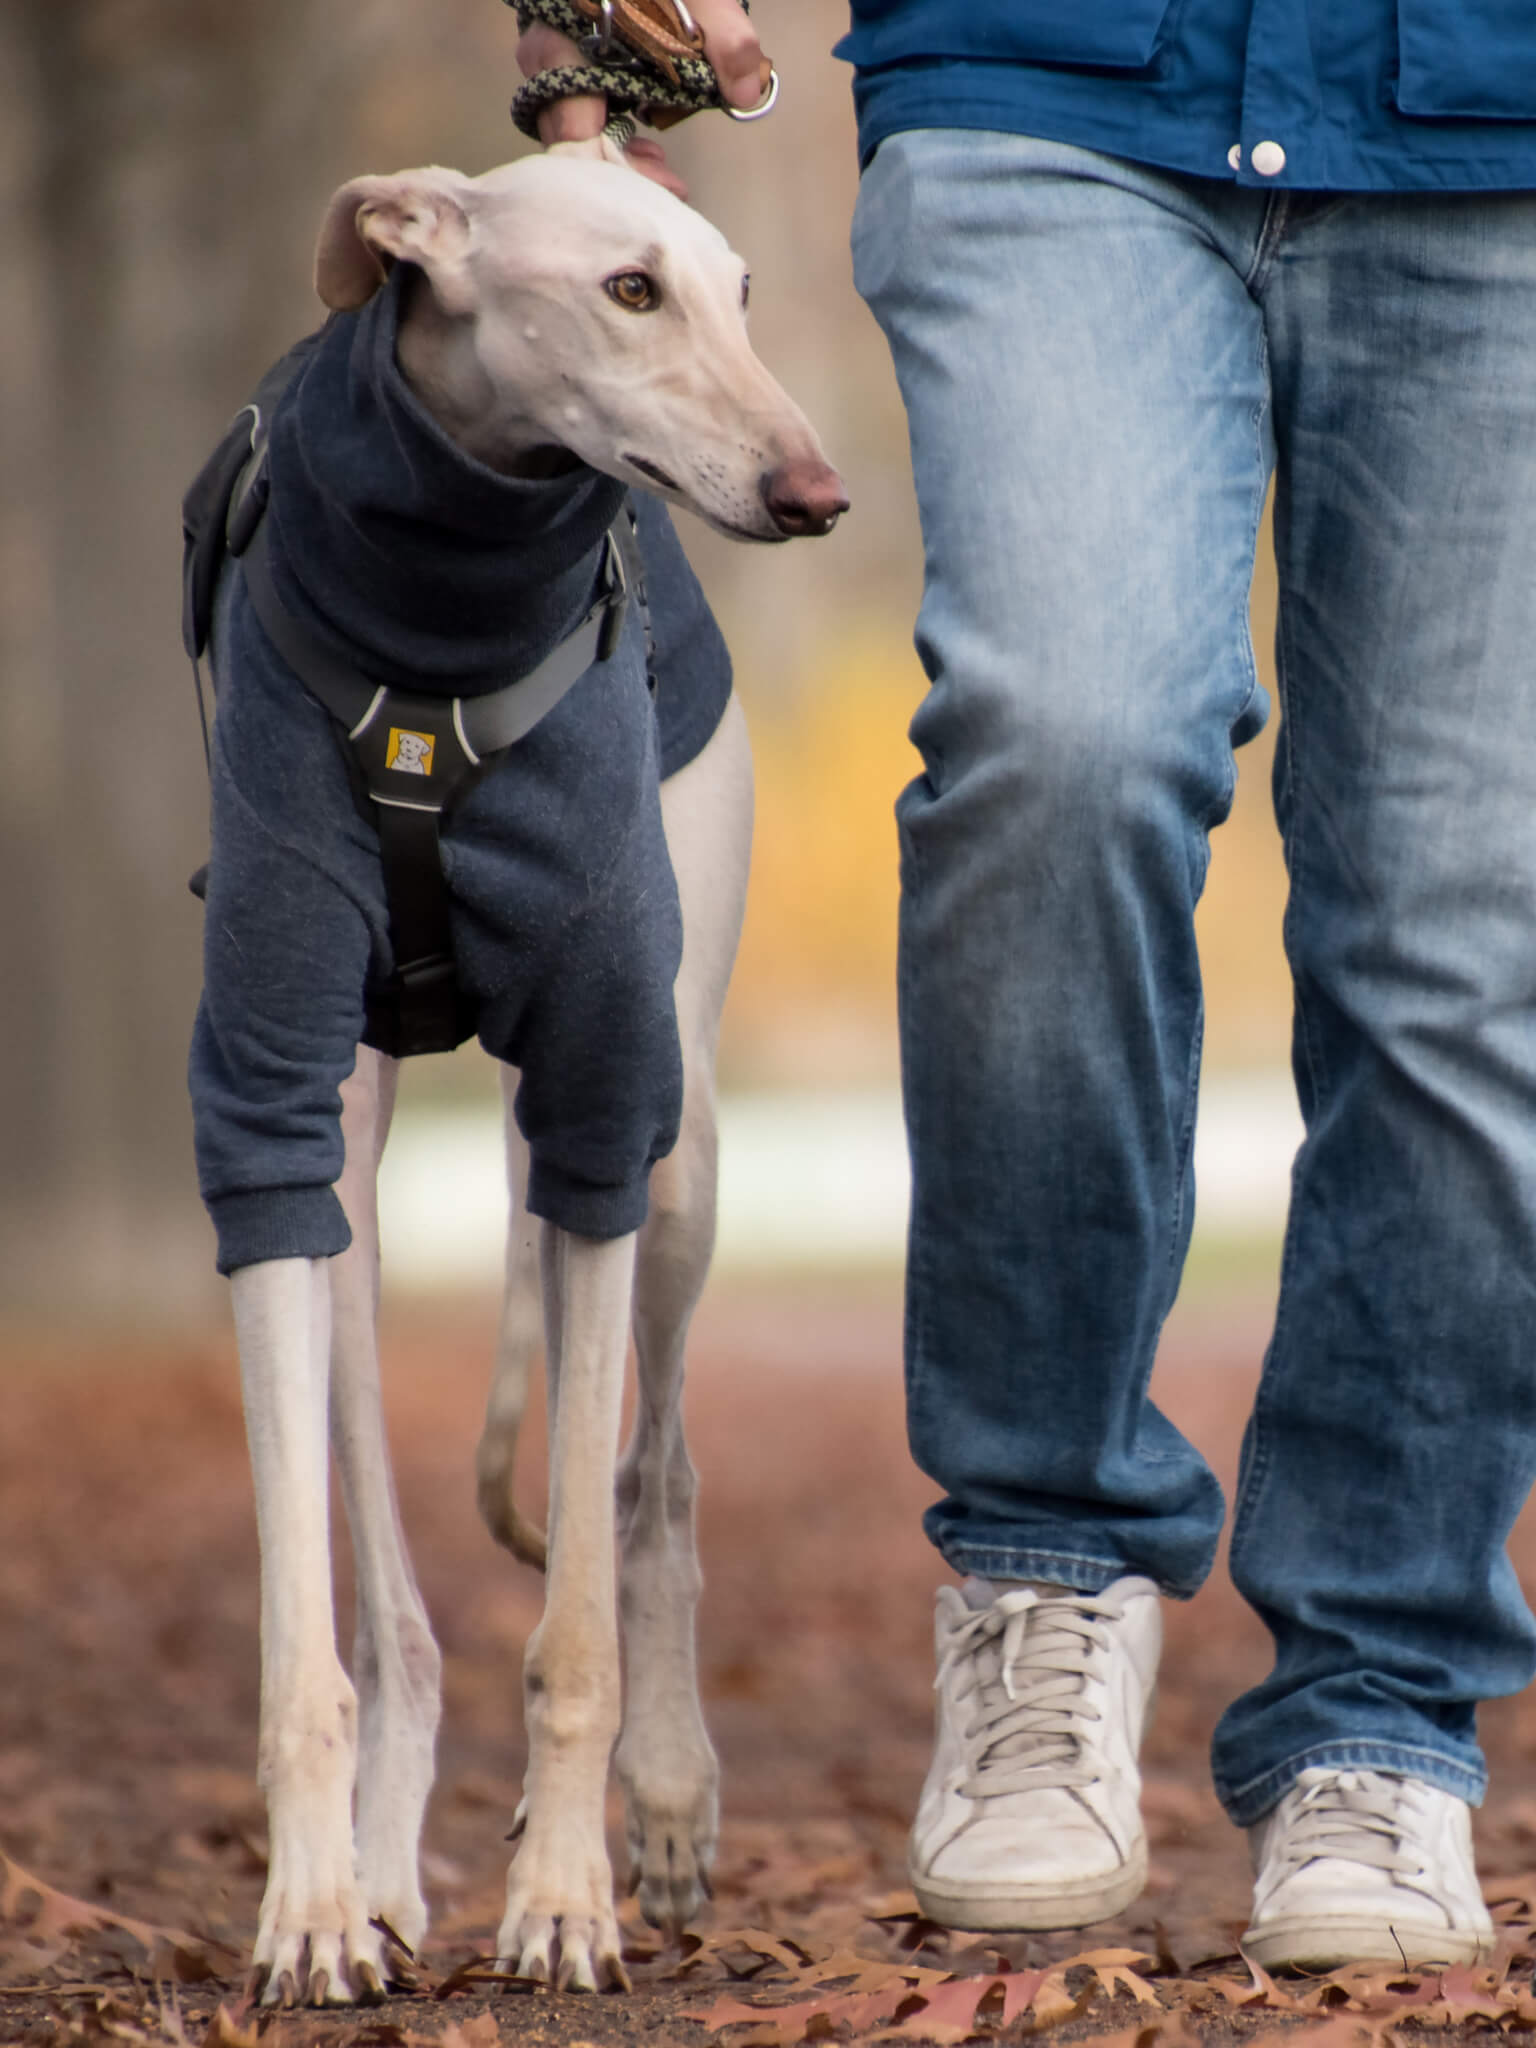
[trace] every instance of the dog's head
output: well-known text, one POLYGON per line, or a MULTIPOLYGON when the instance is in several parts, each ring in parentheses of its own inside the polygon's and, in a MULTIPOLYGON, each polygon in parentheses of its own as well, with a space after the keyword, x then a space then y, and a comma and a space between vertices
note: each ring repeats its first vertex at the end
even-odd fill
POLYGON ((390 260, 416 265, 426 285, 412 301, 399 341, 401 367, 445 429, 481 460, 515 469, 537 449, 558 446, 608 474, 651 490, 735 537, 769 541, 828 532, 848 500, 808 421, 757 358, 746 334, 746 268, 711 224, 657 184, 631 171, 607 144, 566 146, 471 178, 437 167, 355 179, 334 195, 322 227, 316 258, 316 289, 331 308, 357 308, 380 286, 390 260))

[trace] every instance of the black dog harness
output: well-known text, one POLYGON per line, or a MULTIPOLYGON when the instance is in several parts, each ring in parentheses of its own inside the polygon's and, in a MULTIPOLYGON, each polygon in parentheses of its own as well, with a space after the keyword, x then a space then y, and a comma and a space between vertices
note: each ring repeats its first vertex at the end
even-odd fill
MULTIPOLYGON (((645 612, 643 574, 632 512, 626 508, 605 536, 601 591, 584 619, 534 670, 475 695, 444 697, 363 670, 342 659, 283 607, 272 580, 266 538, 268 427, 272 412, 319 337, 310 335, 272 367, 251 402, 240 411, 184 498, 183 636, 202 705, 200 658, 208 646, 219 575, 226 555, 240 561, 253 609, 273 646, 335 720, 359 802, 378 831, 394 964, 392 975, 367 987, 364 1042, 395 1058, 453 1049, 473 1033, 475 1016, 457 978, 438 836, 444 813, 495 756, 528 733, 595 663, 609 659, 619 644, 630 594, 645 612)), ((206 869, 191 884, 200 896, 206 869)))

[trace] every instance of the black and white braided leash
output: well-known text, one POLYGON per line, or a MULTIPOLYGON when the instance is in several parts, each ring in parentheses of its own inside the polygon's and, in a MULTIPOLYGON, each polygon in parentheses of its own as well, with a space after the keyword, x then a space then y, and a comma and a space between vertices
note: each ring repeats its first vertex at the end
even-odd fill
POLYGON ((634 139, 638 121, 659 110, 681 116, 717 107, 738 120, 756 119, 770 111, 777 97, 778 81, 774 73, 766 100, 756 109, 737 110, 723 100, 712 65, 702 56, 678 55, 672 60, 677 74, 675 82, 645 55, 630 48, 618 35, 609 3, 596 23, 569 0, 506 0, 516 11, 520 28, 525 32, 535 21, 555 29, 579 45, 584 62, 550 68, 529 79, 511 102, 513 123, 528 137, 538 139, 538 116, 556 101, 574 95, 599 95, 606 98, 610 116, 605 132, 623 148, 634 139))

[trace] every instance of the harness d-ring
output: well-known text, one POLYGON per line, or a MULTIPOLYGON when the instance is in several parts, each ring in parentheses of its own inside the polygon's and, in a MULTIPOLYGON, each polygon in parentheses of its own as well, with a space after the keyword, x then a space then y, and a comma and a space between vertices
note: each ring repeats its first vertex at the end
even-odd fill
MULTIPOLYGON (((723 110, 734 122, 751 122, 762 118, 773 110, 779 94, 779 77, 775 67, 770 66, 770 78, 766 97, 754 108, 742 110, 722 101, 723 110)), ((604 0, 604 5, 609 5, 611 0, 604 0)))

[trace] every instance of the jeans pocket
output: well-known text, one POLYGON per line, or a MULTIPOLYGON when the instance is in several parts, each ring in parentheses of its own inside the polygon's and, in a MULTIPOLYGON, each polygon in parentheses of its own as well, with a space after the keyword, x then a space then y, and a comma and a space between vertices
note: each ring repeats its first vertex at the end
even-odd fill
POLYGON ((1397 110, 1409 118, 1536 121, 1536 11, 1527 0, 1398 0, 1398 73, 1392 94, 1397 110))

